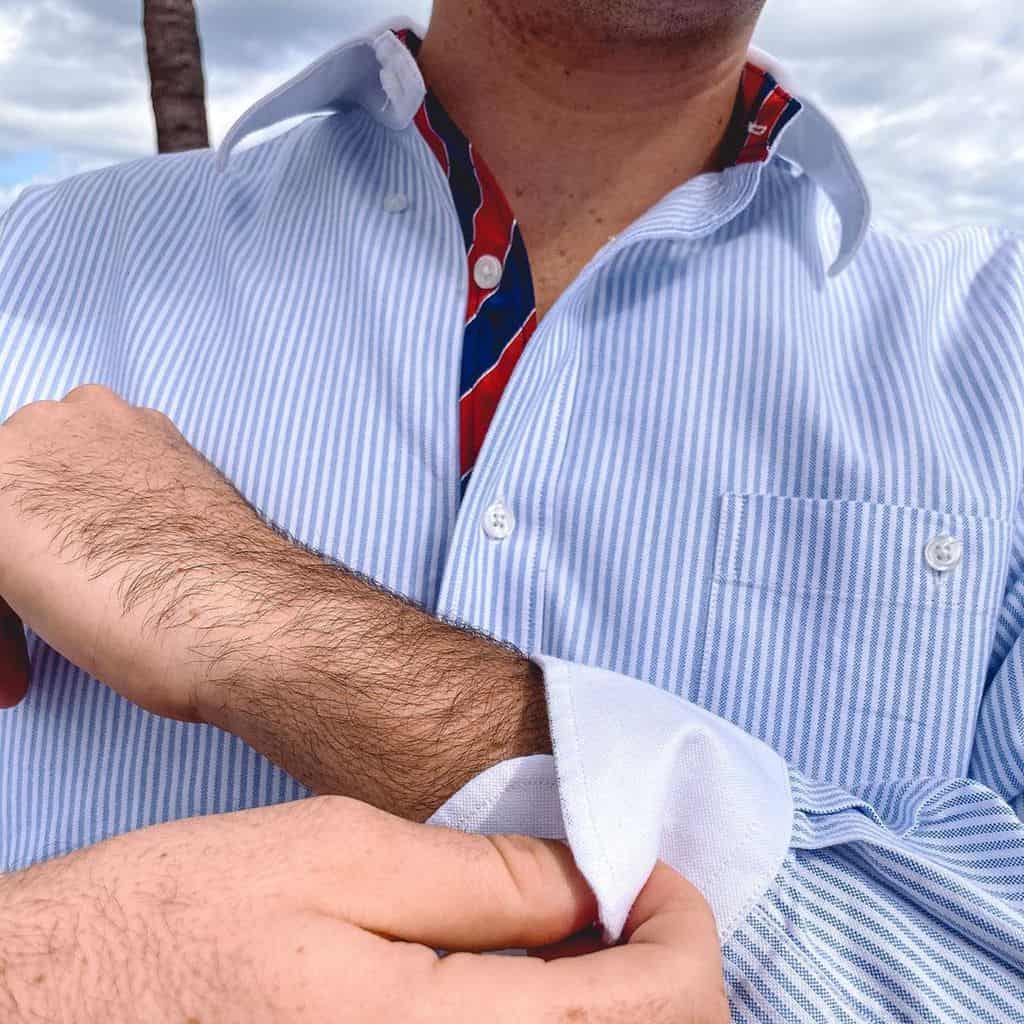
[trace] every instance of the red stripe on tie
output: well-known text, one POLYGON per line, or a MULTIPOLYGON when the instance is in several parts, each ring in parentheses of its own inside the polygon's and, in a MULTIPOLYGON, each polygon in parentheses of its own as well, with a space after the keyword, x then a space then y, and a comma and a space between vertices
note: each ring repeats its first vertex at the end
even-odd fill
MULTIPOLYGON (((476 283, 477 264, 482 257, 489 256, 499 261, 504 275, 514 244, 518 244, 516 221, 496 179, 487 164, 453 123, 450 130, 457 136, 453 141, 446 121, 438 131, 430 120, 430 103, 437 100, 428 93, 428 98, 414 117, 417 128, 438 161, 451 187, 452 195, 461 223, 470 222, 467 258, 468 280, 465 326, 475 345, 485 345, 488 357, 504 342, 501 336, 485 337, 480 328, 505 331, 514 321, 508 308, 498 309, 495 324, 479 324, 476 329, 471 328, 484 305, 501 286, 501 277, 494 287, 485 289, 476 283), (450 152, 445 138, 453 143, 450 152)), ((537 327, 536 308, 530 311, 513 337, 505 342, 493 364, 459 398, 460 442, 460 464, 463 486, 473 468, 505 388, 527 343, 537 327)), ((510 295, 508 301, 516 303, 515 319, 524 314, 523 306, 534 303, 531 279, 526 293, 510 295)), ((408 44, 410 34, 404 30, 397 35, 408 44)), ((479 365, 481 352, 471 352, 475 365, 479 365)))
POLYGON ((535 309, 517 333, 506 346, 495 365, 482 375, 474 385, 460 400, 460 476, 465 477, 473 468, 483 444, 504 390, 525 347, 537 326, 537 318, 535 309))
POLYGON ((748 61, 744 68, 741 80, 741 87, 743 107, 748 113, 753 111, 766 77, 766 72, 748 61))
POLYGON ((496 289, 483 289, 475 282, 475 265, 484 254, 496 257, 504 266, 511 246, 515 223, 499 185, 483 159, 470 144, 469 153, 480 191, 481 201, 474 217, 473 242, 468 254, 469 280, 466 320, 467 324, 474 319, 483 303, 496 289))
POLYGON ((769 141, 775 128, 787 109, 793 98, 778 85, 765 99, 761 106, 752 116, 749 131, 736 163, 741 164, 766 161, 770 154, 769 141))
POLYGON ((446 146, 440 135, 436 132, 431 123, 424 103, 420 107, 415 116, 415 122, 421 134, 439 162, 446 177, 450 174, 450 160, 446 146))

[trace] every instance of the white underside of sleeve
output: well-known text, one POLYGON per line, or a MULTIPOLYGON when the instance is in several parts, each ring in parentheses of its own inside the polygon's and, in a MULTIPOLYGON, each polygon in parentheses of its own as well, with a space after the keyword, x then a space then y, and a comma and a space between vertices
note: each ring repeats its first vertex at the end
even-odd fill
POLYGON ((619 938, 632 905, 659 858, 673 866, 701 891, 714 911, 723 944, 778 874, 790 843, 794 815, 786 763, 772 749, 726 721, 665 692, 625 676, 539 656, 533 660, 544 670, 555 757, 529 757, 501 764, 473 780, 430 819, 433 824, 482 833, 513 833, 567 840, 579 866, 597 896, 604 931, 611 940, 619 938))

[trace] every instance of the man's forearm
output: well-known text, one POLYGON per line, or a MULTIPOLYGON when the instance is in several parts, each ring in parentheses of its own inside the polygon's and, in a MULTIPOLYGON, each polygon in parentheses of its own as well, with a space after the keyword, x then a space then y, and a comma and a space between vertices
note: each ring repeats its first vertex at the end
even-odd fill
POLYGON ((244 597, 234 597, 240 614, 232 632, 216 629, 202 655, 209 660, 206 682, 198 691, 199 717, 241 737, 316 792, 349 795, 411 819, 424 820, 478 773, 510 757, 551 752, 541 671, 519 653, 482 636, 441 621, 372 584, 289 543, 264 570, 259 611, 248 626, 244 621, 244 597))
POLYGON ((0 565, 0 595, 25 624, 64 656, 146 710, 170 717, 208 721, 238 734, 315 790, 352 796, 409 817, 424 818, 475 774, 504 758, 548 749, 545 703, 538 672, 520 655, 472 633, 445 624, 303 548, 269 526, 227 479, 189 445, 166 416, 131 405, 103 388, 72 391, 63 402, 28 405, 0 426, 0 534, 6 539, 0 565))

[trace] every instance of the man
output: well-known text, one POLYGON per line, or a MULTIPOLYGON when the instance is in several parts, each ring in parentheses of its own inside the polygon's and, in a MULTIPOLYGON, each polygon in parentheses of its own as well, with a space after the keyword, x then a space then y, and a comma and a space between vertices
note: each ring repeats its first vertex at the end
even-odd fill
MULTIPOLYGON (((246 113, 215 154, 142 162, 27 194, 7 218, 0 243, 0 472, 0 592, 36 635, 28 701, 0 721, 3 867, 12 870, 143 824, 288 800, 311 790, 354 797, 408 818, 495 832, 524 820, 536 834, 569 839, 608 937, 617 937, 658 855, 684 871, 714 909, 735 1020, 1012 1020, 1024 1009, 1024 828, 1009 805, 1024 793, 1022 710, 1024 383, 1024 247, 1007 234, 966 230, 923 241, 868 232, 868 197, 843 143, 821 112, 748 50, 759 2, 437 3, 427 39, 384 31, 343 46, 246 113), (241 137, 289 116, 332 109, 265 145, 232 153, 241 137), (287 776, 223 733, 168 720, 219 725, 267 755, 287 776), (87 672, 157 716, 151 717, 83 677, 87 672), (253 506, 305 545, 262 523, 253 506)), ((715 965, 697 941, 697 964, 678 975, 698 1017, 715 1014, 715 965)), ((361 832, 328 829, 325 851, 361 832)))

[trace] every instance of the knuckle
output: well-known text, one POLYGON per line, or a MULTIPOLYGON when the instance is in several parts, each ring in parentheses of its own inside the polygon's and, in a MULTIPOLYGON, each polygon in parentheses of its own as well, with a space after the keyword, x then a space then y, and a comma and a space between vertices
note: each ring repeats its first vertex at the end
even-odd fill
POLYGON ((16 410, 3 421, 2 426, 11 427, 24 425, 52 412, 60 403, 49 400, 40 400, 23 406, 16 410))
POLYGON ((120 401, 116 393, 104 385, 89 383, 76 386, 65 395, 63 401, 82 401, 103 402, 120 401))
POLYGON ((392 816, 364 802, 338 795, 316 795, 290 805, 289 825, 299 834, 318 835, 322 841, 344 853, 344 858, 351 858, 357 850, 371 851, 387 840, 387 831, 383 826, 392 816))
POLYGON ((156 427, 163 430, 177 432, 177 428, 172 418, 162 411, 154 408, 144 407, 139 410, 142 415, 147 419, 156 427))
POLYGON ((523 907, 531 904, 543 887, 545 872, 540 855, 541 846, 534 840, 519 835, 491 835, 483 838, 500 860, 503 872, 507 879, 502 903, 515 911, 521 911, 523 907))
POLYGON ((292 805, 292 809, 295 814, 317 823, 324 824, 363 816, 370 808, 360 802, 346 797, 334 795, 318 795, 299 801, 292 805))

